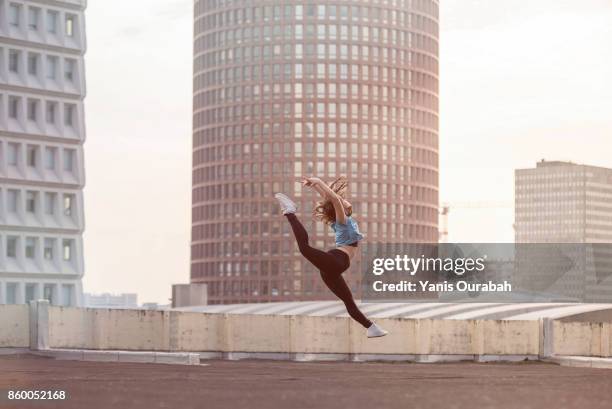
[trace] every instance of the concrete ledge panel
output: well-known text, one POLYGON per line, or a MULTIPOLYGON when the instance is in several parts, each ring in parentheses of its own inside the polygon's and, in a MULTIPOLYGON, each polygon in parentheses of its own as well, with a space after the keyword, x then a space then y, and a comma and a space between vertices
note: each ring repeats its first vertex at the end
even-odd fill
POLYGON ((155 353, 149 352, 125 351, 118 351, 118 361, 121 362, 144 363, 155 363, 155 353))
POLYGON ((405 355, 393 354, 352 354, 349 359, 353 362, 416 362, 416 355, 404 354, 405 355))
POLYGON ((225 359, 234 361, 235 360, 253 359, 266 360, 291 360, 293 356, 289 353, 269 353, 263 352, 259 353, 255 352, 230 352, 222 354, 222 358, 225 359))
POLYGON ((295 353, 292 359, 298 362, 329 361, 345 361, 349 360, 350 354, 330 353, 295 353))
POLYGON ((193 353, 174 353, 154 352, 155 358, 154 362, 157 363, 171 364, 194 365, 199 365, 200 361, 199 354, 193 353))
POLYGON ((416 355, 416 362, 421 363, 434 363, 449 362, 453 362, 474 361, 474 355, 460 354, 455 355, 449 354, 427 354, 423 355, 416 355))
POLYGON ((119 351, 96 351, 84 350, 83 353, 83 361, 110 362, 119 362, 119 351))

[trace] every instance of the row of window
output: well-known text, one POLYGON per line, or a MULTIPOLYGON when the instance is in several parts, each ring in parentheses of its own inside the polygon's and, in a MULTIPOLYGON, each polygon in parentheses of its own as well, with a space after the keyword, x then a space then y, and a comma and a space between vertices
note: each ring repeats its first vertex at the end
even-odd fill
MULTIPOLYGON (((428 91, 424 92, 406 87, 394 87, 354 83, 335 83, 315 82, 303 83, 299 82, 294 84, 287 83, 281 84, 271 84, 227 87, 207 90, 196 94, 194 98, 194 105, 197 109, 201 107, 227 103, 258 102, 262 100, 284 100, 288 102, 297 99, 316 99, 329 101, 331 99, 344 99, 354 102, 363 102, 369 104, 383 103, 404 104, 423 106, 429 109, 438 109, 438 99, 436 95, 428 91)), ((366 110, 355 103, 350 103, 351 111, 366 110)), ((317 111, 325 111, 322 101, 317 103, 317 111)), ((348 112, 348 103, 337 101, 346 107, 339 110, 348 112)), ((306 112, 311 105, 306 105, 306 112)), ((306 102, 306 104, 313 104, 316 102, 306 102)))
MULTIPOLYGON (((194 207, 193 214, 195 223, 193 228, 202 232, 210 232, 199 238, 214 238, 216 234, 223 236, 258 234, 275 234, 291 232, 284 221, 276 217, 279 211, 273 202, 255 202, 249 203, 231 202, 222 207, 217 204, 207 204, 194 207), (273 221, 256 221, 257 217, 273 217, 273 221), (240 219, 248 219, 243 221, 237 221, 240 219)), ((411 222, 407 218, 428 215, 433 206, 429 208, 424 206, 404 204, 407 193, 402 196, 395 196, 394 200, 401 203, 381 203, 373 201, 371 197, 362 197, 358 194, 350 194, 353 200, 354 214, 361 218, 374 217, 379 211, 385 213, 388 217, 393 218, 397 215, 403 215, 399 224, 411 222)), ((294 196, 304 214, 310 214, 316 197, 309 197, 306 202, 302 196, 294 196)), ((308 230, 317 235, 322 235, 327 233, 326 227, 321 223, 314 224, 307 219, 304 223, 308 230)), ((397 186, 397 191, 408 192, 411 187, 397 186)), ((194 237, 198 236, 194 229, 194 237)))
MULTIPOLYGON (((221 122, 226 122, 236 119, 250 120, 252 115, 260 115, 267 118, 290 115, 297 120, 304 118, 313 120, 334 119, 352 119, 364 121, 405 122, 409 122, 429 126, 424 121, 438 116, 418 118, 426 114, 419 110, 372 103, 356 104, 329 102, 297 102, 295 103, 277 103, 256 105, 240 104, 234 104, 224 108, 209 108, 200 113, 204 115, 211 115, 213 120, 217 120, 221 122)), ((429 100, 417 108, 428 109, 433 111, 437 109, 437 101, 429 100)), ((411 104, 412 108, 418 104, 411 104)))
POLYGON ((348 110, 339 112, 338 104, 325 104, 329 108, 325 115, 319 116, 314 104, 307 105, 308 112, 304 113, 301 109, 302 104, 252 104, 237 105, 221 108, 212 108, 194 113, 193 124, 195 130, 204 126, 219 126, 219 124, 247 121, 262 121, 276 119, 281 120, 289 116, 314 120, 316 118, 327 118, 333 120, 337 118, 345 119, 352 118, 358 120, 384 122, 396 124, 409 124, 434 130, 438 130, 438 115, 433 113, 414 109, 383 105, 376 105, 360 104, 358 111, 348 110), (291 110, 297 105, 299 106, 298 111, 291 110))
POLYGON ((0 142, 0 168, 2 170, 4 162, 8 167, 41 169, 48 171, 57 172, 61 169, 63 172, 76 173, 77 168, 76 159, 76 149, 70 148, 62 148, 54 146, 47 146, 35 145, 13 142, 0 142))
MULTIPOLYGON (((268 81, 299 82, 303 79, 307 80, 346 81, 367 81, 374 84, 366 84, 370 86, 380 86, 391 85, 401 88, 421 88, 433 92, 438 92, 438 79, 433 75, 412 70, 374 65, 346 64, 313 64, 267 64, 242 66, 231 69, 219 69, 195 75, 194 86, 196 92, 208 87, 212 88, 217 87, 226 88, 243 84, 242 95, 249 97, 255 91, 254 87, 261 81, 268 81)), ((340 88, 341 83, 337 83, 335 87, 340 88)))
POLYGON ((345 20, 374 22, 379 21, 386 24, 398 22, 403 25, 409 22, 406 10, 422 12, 437 18, 439 11, 438 3, 430 0, 358 0, 313 3, 281 4, 275 4, 261 5, 261 1, 252 0, 248 1, 214 1, 197 1, 195 8, 195 16, 208 15, 207 23, 212 25, 241 24, 257 21, 279 21, 285 19, 316 19, 345 20), (233 7, 229 10, 219 10, 227 7, 233 7))
MULTIPOLYGON (((57 82, 61 79, 64 83, 75 84, 77 80, 77 60, 73 58, 69 58, 56 55, 45 54, 38 52, 27 51, 14 49, 8 49, 7 69, 9 74, 22 75, 28 75, 40 80, 57 82)), ((4 57, 4 49, 0 47, 0 57, 4 57)))
POLYGON ((8 6, 8 22, 9 26, 15 29, 26 29, 32 32, 45 32, 50 35, 57 35, 62 34, 66 37, 73 37, 76 35, 78 15, 67 13, 60 13, 60 11, 33 6, 27 6, 23 4, 11 2, 8 6), (63 14, 63 22, 61 19, 61 14, 63 14))
MULTIPOLYGON (((350 196, 359 201, 355 203, 355 211, 360 214, 361 205, 365 206, 363 210, 367 216, 368 206, 374 206, 380 196, 390 197, 389 201, 399 202, 418 201, 422 202, 427 199, 433 200, 437 199, 437 190, 426 187, 395 184, 376 184, 362 182, 354 183, 350 196)), ((221 205, 217 203, 203 203, 194 197, 194 221, 218 221, 236 218, 269 217, 278 213, 274 206, 274 202, 253 200, 249 202, 234 201, 221 205)), ((302 192, 299 188, 294 194, 294 185, 287 183, 291 188, 283 191, 293 196, 297 200, 311 199, 310 202, 302 202, 301 208, 308 214, 311 209, 312 203, 316 198, 302 192)), ((239 196, 243 193, 248 191, 249 187, 245 183, 242 189, 238 186, 234 185, 235 196, 239 196)), ((384 211, 390 215, 395 214, 395 208, 389 208, 384 211)), ((419 210, 412 209, 409 214, 419 214, 419 210)), ((254 196, 245 195, 241 198, 246 198, 254 196)), ((263 196, 255 196, 261 199, 263 196)))
POLYGON ((27 236, 25 237, 18 236, 6 235, 0 237, 0 242, 5 243, 4 254, 6 259, 11 260, 16 260, 22 257, 29 260, 35 260, 41 257, 45 260, 51 262, 59 260, 70 262, 75 259, 75 243, 74 239, 46 237, 44 238, 27 236))
POLYGON ((0 106, 6 105, 5 111, 8 119, 17 121, 34 123, 42 128, 45 125, 56 127, 62 125, 65 127, 77 129, 79 124, 78 117, 78 105, 75 103, 69 103, 52 100, 44 100, 40 98, 12 95, 5 96, 0 93, 0 106))
MULTIPOLYGON (((236 237, 231 233, 225 240, 217 239, 208 243, 196 243, 192 245, 191 257, 193 261, 209 258, 217 259, 242 257, 248 259, 256 259, 264 257, 286 256, 294 246, 293 241, 278 236, 273 239, 246 241, 240 239, 228 240, 229 237, 236 237), (247 252, 243 251, 245 246, 248 247, 247 252)), ((375 238, 381 237, 389 240, 393 239, 427 241, 436 242, 438 238, 437 228, 422 224, 402 224, 361 221, 360 228, 363 224, 363 230, 368 237, 375 238)))
MULTIPOLYGON (((298 75, 307 78, 314 78, 321 75, 320 71, 324 72, 328 78, 344 77, 346 71, 346 79, 386 82, 395 80, 412 84, 412 72, 419 73, 414 69, 421 69, 434 73, 438 72, 438 63, 436 59, 414 51, 403 51, 384 47, 354 46, 338 46, 334 44, 316 44, 296 45, 286 44, 282 46, 265 46, 252 48, 246 47, 207 54, 195 59, 201 62, 202 67, 196 67, 196 85, 200 87, 206 85, 218 85, 213 80, 217 78, 235 82, 248 82, 271 78, 291 78, 298 75), (222 58, 227 52, 228 56, 226 60, 222 58), (316 60, 323 60, 316 65, 316 60)), ((430 80, 424 79, 419 84, 428 84, 430 80)))
MULTIPOLYGON (((244 183, 221 184, 195 187, 193 190, 193 203, 218 202, 230 200, 261 199, 272 198, 275 193, 280 192, 286 192, 290 194, 293 192, 293 182, 246 182, 244 183), (286 187, 289 189, 281 189, 281 187, 286 187)), ((432 186, 418 186, 412 185, 409 190, 407 183, 402 186, 403 191, 398 192, 402 200, 407 200, 416 201, 422 203, 437 203, 438 195, 438 191, 432 186)), ((245 214, 252 215, 270 213, 265 211, 269 202, 252 202, 250 209, 256 209, 245 214), (256 213, 258 208, 262 213, 256 213)), ((361 192, 374 192, 373 183, 369 182, 360 182, 361 192)), ((402 180, 409 181, 404 175, 402 180)), ((362 193, 363 196, 368 196, 368 193, 362 193)))
POLYGON ((45 283, 25 283, 25 284, 10 282, 5 283, 5 293, 3 297, 0 297, 4 303, 9 304, 28 303, 33 300, 46 299, 53 305, 71 306, 75 304, 75 286, 71 284, 45 283), (42 295, 38 292, 42 286, 42 295))
MULTIPOLYGON (((387 141, 394 143, 428 146, 438 148, 438 136, 435 132, 403 126, 380 124, 333 122, 321 122, 294 122, 254 123, 239 125, 231 125, 212 127, 194 132, 194 147, 199 147, 206 144, 217 144, 226 145, 234 141, 270 140, 278 138, 287 139, 292 137, 296 139, 319 137, 336 138, 342 139, 349 138, 353 141, 387 141)), ((251 147, 251 152, 261 151, 257 144, 251 147)))
MULTIPOLYGON (((234 216, 220 223, 214 218, 212 223, 194 225, 192 229, 192 241, 208 240, 217 241, 221 238, 239 237, 245 239, 249 236, 259 237, 287 235, 291 232, 285 220, 273 221, 250 221, 230 222, 238 217, 234 216)), ((367 218, 376 218, 384 215, 390 220, 401 220, 403 221, 393 224, 397 226, 415 224, 414 220, 419 220, 420 223, 433 222, 437 221, 435 211, 432 207, 416 206, 411 206, 400 204, 392 204, 360 202, 355 214, 360 220, 360 224, 368 222, 367 218)), ((314 236, 326 236, 329 232, 315 230, 313 225, 309 230, 314 236)), ((364 225, 361 229, 365 232, 370 232, 364 228, 369 226, 364 225)), ((323 223, 318 223, 316 227, 324 227, 323 223)), ((212 219, 203 218, 203 222, 209 221, 212 219)), ((390 233, 396 234, 395 227, 390 233)), ((249 252, 243 255, 248 256, 249 252)))
POLYGON ((381 27, 362 25, 312 24, 276 25, 238 27, 209 33, 195 38, 196 52, 203 52, 221 48, 234 48, 245 45, 254 46, 270 43, 286 44, 290 42, 328 41, 332 42, 339 41, 348 45, 359 43, 360 45, 385 46, 394 46, 403 49, 417 49, 437 55, 438 47, 437 32, 427 35, 404 29, 393 29, 385 26, 381 27))
MULTIPOLYGON (((260 257, 255 260, 241 260, 237 259, 231 260, 223 260, 221 263, 213 262, 217 267, 216 272, 212 274, 208 274, 202 275, 213 278, 222 279, 218 281, 227 281, 223 278, 228 277, 248 276, 260 278, 265 283, 265 277, 283 276, 298 281, 314 280, 322 283, 318 275, 312 275, 317 270, 312 264, 302 258, 297 250, 297 246, 293 245, 293 251, 286 253, 295 256, 292 258, 281 260, 269 257, 260 257)), ((350 280, 357 279, 361 277, 355 277, 352 273, 363 271, 361 261, 357 260, 344 275, 350 280)), ((321 240, 316 240, 316 247, 322 245, 321 240)), ((202 263, 198 262, 192 264, 192 267, 202 263)), ((289 243, 294 244, 290 240, 289 243)), ((244 282, 248 282, 245 278, 244 282)))
POLYGON ((8 216, 12 214, 30 214, 34 216, 40 213, 50 217, 57 217, 60 211, 63 216, 73 218, 76 216, 76 198, 75 194, 44 191, 45 192, 37 191, 11 189, 0 190, 0 204, 4 205, 5 212, 0 212, 0 216, 3 213, 8 216), (2 197, 6 194, 6 198, 2 197))
POLYGON ((437 59, 425 53, 386 47, 350 45, 327 43, 309 44, 288 44, 266 45, 259 47, 241 47, 204 53, 196 57, 194 61, 194 71, 199 72, 219 67, 223 65, 240 66, 260 62, 263 56, 267 63, 273 60, 280 63, 284 61, 322 59, 330 62, 336 60, 349 62, 353 64, 370 62, 379 65, 408 66, 412 69, 420 69, 438 73, 439 64, 437 59))
MULTIPOLYGON (((242 303, 246 301, 251 302, 259 302, 269 300, 277 300, 280 296, 290 297, 289 301, 296 301, 299 296, 316 296, 318 300, 329 298, 331 294, 320 279, 306 278, 299 280, 292 279, 282 280, 271 280, 259 278, 254 280, 247 280, 243 277, 248 274, 242 274, 238 271, 235 275, 240 278, 233 280, 225 278, 220 281, 204 280, 207 285, 209 305, 242 303)), ((202 263, 196 263, 192 269, 192 278, 200 278, 204 277, 215 278, 224 276, 212 268, 205 272, 200 268, 202 263)), ((358 282, 346 282, 351 288, 354 295, 358 295, 358 282)), ((280 262, 273 262, 266 270, 261 266, 262 271, 268 271, 270 276, 280 275, 269 270, 280 262)), ((283 275, 289 275, 291 270, 283 269, 283 275)), ((261 277, 253 273, 252 277, 261 277)), ((281 270, 277 267, 275 271, 281 270)))
MULTIPOLYGON (((563 213, 550 215, 547 217, 552 217, 557 218, 553 221, 561 228, 565 225, 584 225, 584 212, 563 213)), ((516 216, 515 219, 516 224, 521 223, 520 227, 517 227, 518 230, 531 229, 544 224, 541 219, 541 214, 516 216)), ((607 221, 612 222, 612 216, 607 218, 607 221)))
MULTIPOLYGON (((293 168, 288 161, 281 164, 272 163, 253 163, 230 165, 226 167, 210 166, 193 169, 193 182, 194 186, 226 181, 251 180, 257 180, 284 177, 293 177, 297 175, 312 174, 332 178, 339 174, 343 174, 355 179, 377 179, 381 176, 394 178, 399 177, 405 183, 409 180, 414 184, 418 183, 436 185, 438 175, 435 170, 424 168, 409 168, 401 165, 385 164, 379 165, 362 162, 348 165, 345 161, 337 162, 329 160, 317 162, 309 161, 295 162, 293 168), (406 174, 412 174, 411 179, 407 178, 406 174)), ((416 161, 409 161, 414 165, 416 161)), ((364 188, 363 193, 368 191, 364 188)), ((291 193, 283 189, 287 193, 291 193)))
MULTIPOLYGON (((231 174, 236 175, 248 175, 251 170, 257 175, 259 163, 248 163, 253 159, 261 158, 267 161, 272 157, 281 157, 296 156, 302 160, 302 156, 324 158, 330 163, 337 158, 343 158, 358 159, 365 167, 363 173, 367 174, 367 161, 380 159, 387 161, 407 163, 413 156, 418 157, 421 153, 419 149, 414 147, 376 143, 369 144, 360 139, 360 143, 353 143, 329 141, 309 142, 285 142, 241 144, 208 147, 194 151, 193 162, 196 167, 201 164, 210 165, 216 162, 238 160, 245 162, 240 165, 235 165, 231 174), (242 165, 243 171, 237 169, 242 165)), ((274 165, 270 162, 261 165, 274 165)), ((285 162, 286 166, 290 162, 285 162)))
MULTIPOLYGON (((272 178, 290 177, 306 174, 316 174, 323 177, 328 175, 332 177, 338 174, 347 174, 345 166, 340 163, 330 161, 326 162, 318 162, 315 167, 314 162, 299 163, 294 166, 295 171, 288 165, 281 164, 257 163, 242 165, 224 165, 204 167, 193 171, 193 184, 199 186, 204 184, 217 183, 236 182, 240 180, 254 181, 259 180, 268 180, 272 178)), ((390 178, 398 178, 405 183, 419 183, 409 178, 411 168, 404 165, 399 165, 385 163, 379 164, 360 163, 357 167, 351 167, 350 176, 371 180, 390 178)), ((239 183, 233 186, 234 192, 230 193, 229 187, 226 192, 219 192, 209 200, 216 200, 226 198, 237 198, 247 196, 249 193, 239 194, 239 183)), ((438 174, 428 169, 422 169, 423 174, 429 170, 428 177, 421 183, 428 184, 436 184, 438 174)), ((257 192, 258 187, 251 187, 252 192, 257 192)), ((435 168, 434 163, 429 163, 430 167, 435 168)), ((278 189, 274 192, 286 191, 278 189)), ((228 186, 226 184, 217 186, 228 186)), ((432 152, 432 156, 437 157, 432 152)))

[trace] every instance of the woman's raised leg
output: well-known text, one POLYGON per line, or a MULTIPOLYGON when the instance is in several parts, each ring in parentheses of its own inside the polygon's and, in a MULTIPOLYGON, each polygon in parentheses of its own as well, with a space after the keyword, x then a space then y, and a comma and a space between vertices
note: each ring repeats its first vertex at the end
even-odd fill
POLYGON ((307 232, 295 214, 291 213, 285 215, 290 224, 299 248, 301 254, 319 270, 329 270, 337 268, 337 261, 335 257, 324 251, 313 248, 309 244, 309 238, 307 232))
POLYGON ((350 289, 341 274, 328 273, 322 270, 320 272, 323 280, 329 289, 344 303, 349 314, 353 319, 361 324, 364 328, 368 328, 373 324, 361 311, 356 304, 350 289))

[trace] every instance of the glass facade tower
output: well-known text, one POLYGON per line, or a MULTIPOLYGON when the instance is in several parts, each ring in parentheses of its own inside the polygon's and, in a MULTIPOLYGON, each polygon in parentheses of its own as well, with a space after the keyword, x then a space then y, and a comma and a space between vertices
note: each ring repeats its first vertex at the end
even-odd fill
MULTIPOLYGON (((311 244, 323 248, 333 248, 333 237, 326 227, 310 218, 314 197, 293 180, 300 175, 317 176, 328 182, 340 175, 348 177, 351 202, 367 240, 387 243, 438 242, 438 0, 288 1, 244 0, 196 0, 194 18, 193 165, 191 282, 208 284, 210 303, 226 303, 324 299, 332 296, 312 266, 302 259, 285 220, 280 215, 272 194, 282 191, 295 199, 301 208, 298 213, 310 233, 311 244)), ((359 286, 359 270, 356 266, 344 276, 355 291, 359 286)))

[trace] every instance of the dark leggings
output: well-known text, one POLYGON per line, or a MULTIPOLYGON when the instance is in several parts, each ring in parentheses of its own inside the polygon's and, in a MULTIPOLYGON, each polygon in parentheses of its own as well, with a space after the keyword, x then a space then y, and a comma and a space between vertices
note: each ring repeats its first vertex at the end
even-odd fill
POLYGON ((359 309, 354 300, 350 289, 343 278, 342 273, 350 267, 350 260, 347 254, 340 250, 336 249, 325 252, 314 248, 309 245, 308 233, 295 215, 296 214, 287 214, 286 217, 290 224, 296 239, 301 254, 317 268, 320 270, 321 277, 327 286, 339 299, 343 301, 350 316, 367 329, 372 323, 359 309))

